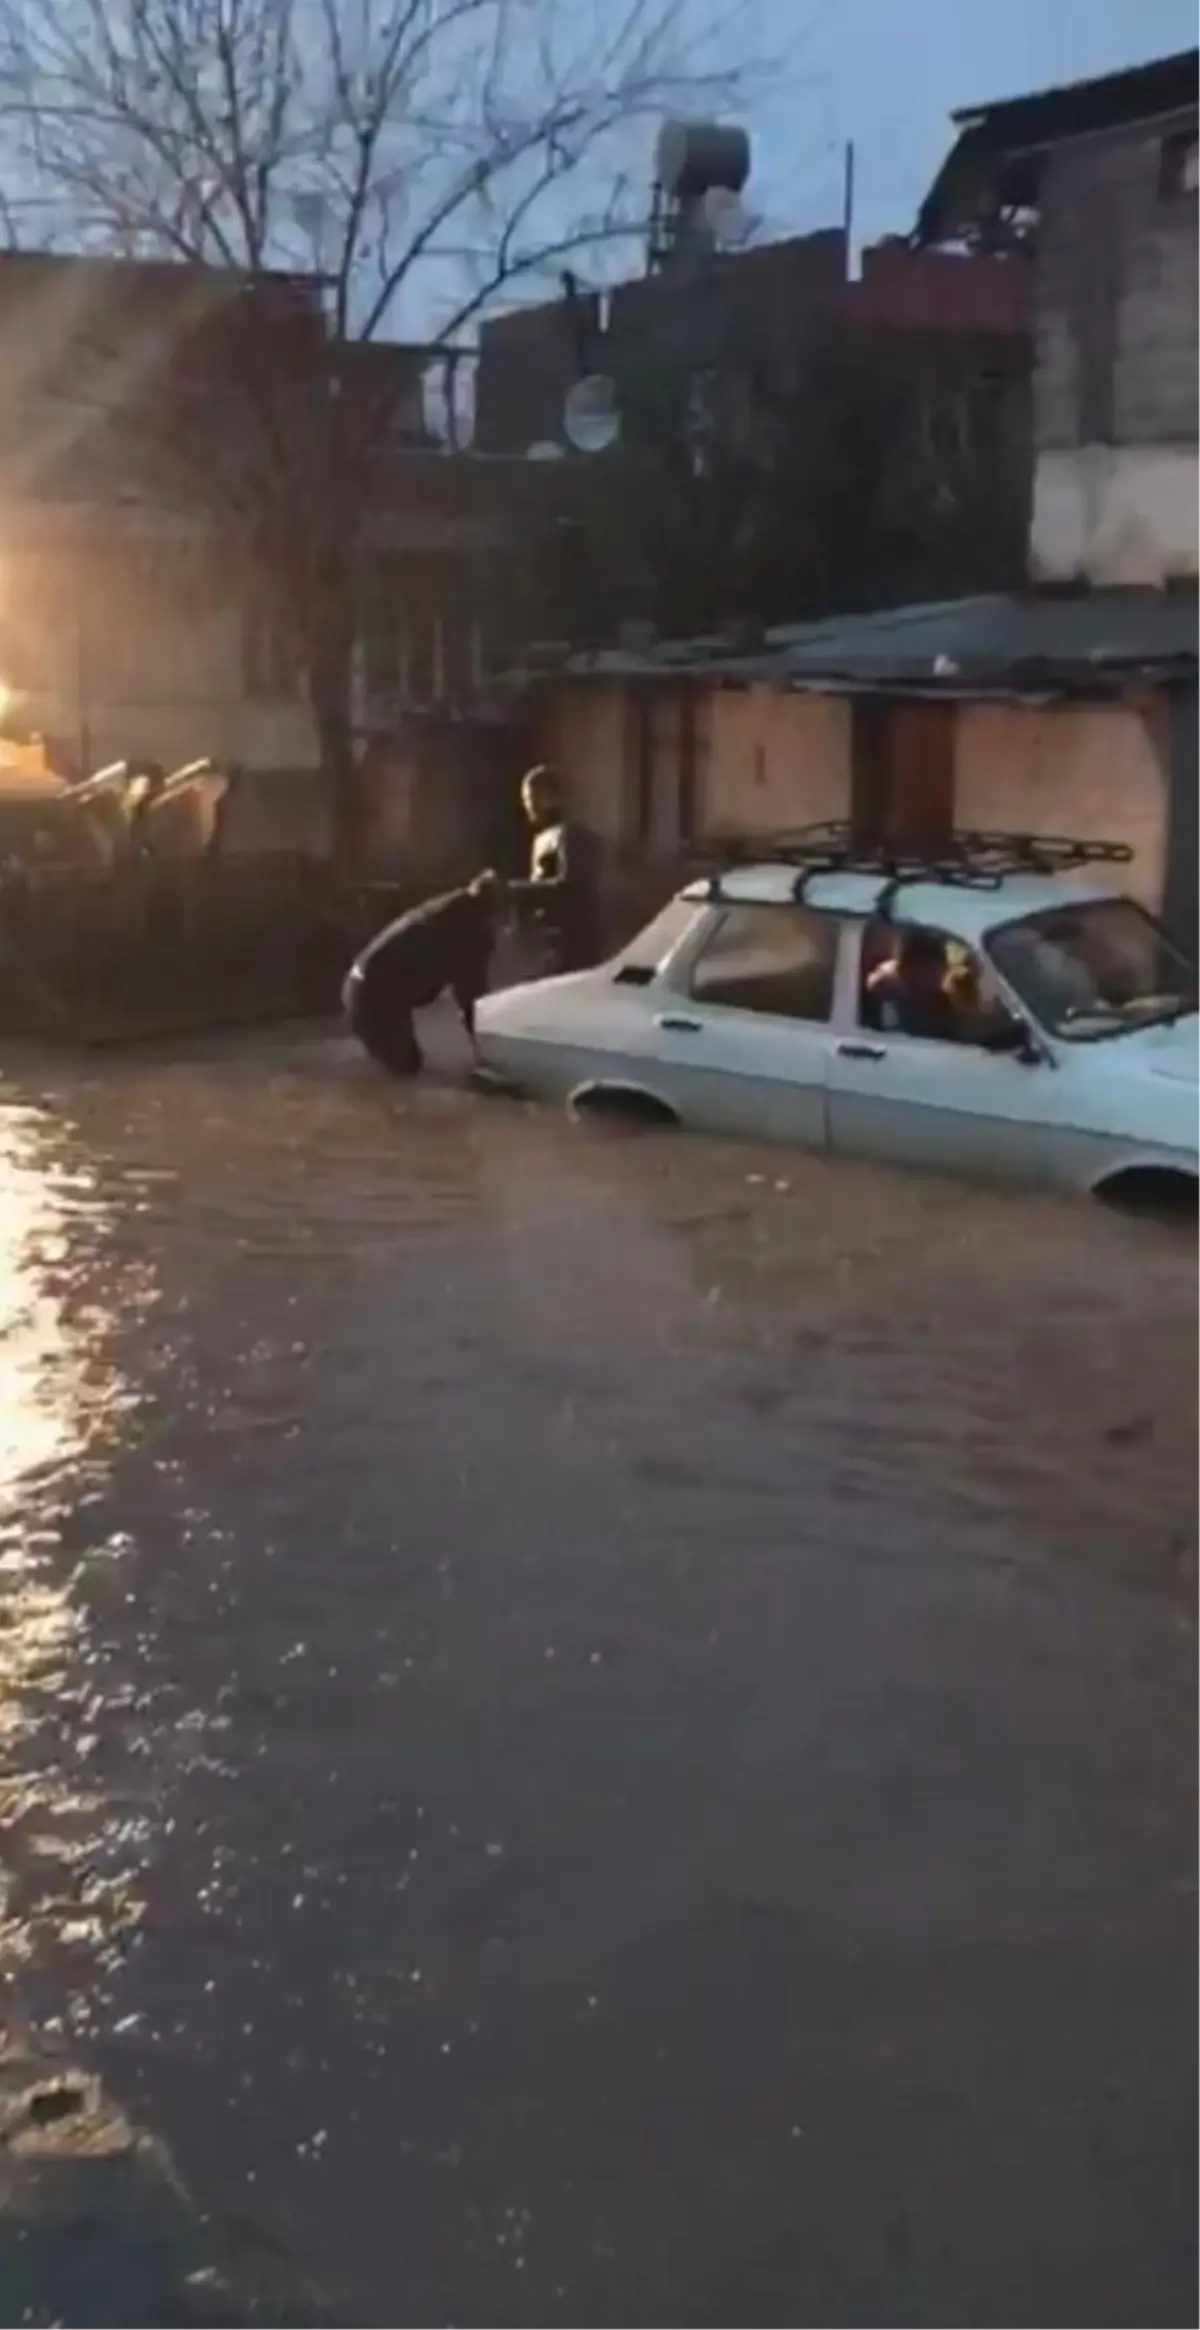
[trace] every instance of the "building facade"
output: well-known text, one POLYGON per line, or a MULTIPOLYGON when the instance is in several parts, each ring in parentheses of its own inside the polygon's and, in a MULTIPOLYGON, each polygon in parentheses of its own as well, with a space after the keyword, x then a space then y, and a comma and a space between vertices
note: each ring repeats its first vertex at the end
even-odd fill
POLYGON ((714 255, 700 276, 647 275, 618 285, 605 297, 569 290, 561 299, 488 319, 481 330, 476 398, 476 446, 483 452, 520 454, 556 446, 565 457, 571 449, 563 412, 571 388, 585 373, 610 370, 618 390, 635 397, 640 372, 681 360, 699 370, 754 371, 770 384, 795 385, 812 361, 842 335, 868 335, 873 362, 897 366, 911 397, 913 431, 1003 460, 1018 484, 1028 458, 1028 389, 1031 359, 1030 269, 992 255, 918 250, 899 236, 866 248, 854 274, 847 235, 838 228, 714 255))
MULTIPOLYGON (((749 833, 845 818, 865 839, 919 850, 970 826, 1124 842, 1131 852, 1129 886, 1194 954, 1197 936, 1196 313, 1196 54, 1091 83, 966 113, 910 243, 881 244, 837 293, 838 326, 908 367, 917 412, 984 458, 978 413, 988 410, 987 367, 1007 334, 1011 362, 1031 319, 1034 353, 1031 431, 1022 448, 1029 488, 1023 588, 864 615, 776 627, 737 654, 728 636, 577 658, 535 691, 540 748, 569 768, 580 809, 606 838, 620 881, 643 868, 646 890, 668 886, 693 840, 724 831, 749 833)), ((1013 457, 1014 439, 992 439, 993 466, 1013 457)))
POLYGON ((0 583, 0 677, 10 714, 45 736, 54 764, 75 777, 117 759, 148 758, 173 768, 203 755, 279 776, 277 830, 315 832, 315 783, 319 754, 302 661, 264 550, 253 445, 243 442, 256 391, 265 385, 273 396, 336 361, 353 373, 353 392, 387 403, 390 418, 374 459, 369 511, 357 552, 353 721, 360 743, 400 732, 408 722, 469 719, 487 697, 490 675, 504 660, 514 612, 513 570, 542 481, 527 464, 448 451, 424 423, 422 349, 349 346, 331 360, 316 287, 296 278, 241 279, 197 267, 0 254, 0 476, 6 508, 0 583))
POLYGON ((575 506, 579 553, 573 587, 557 594, 566 633, 580 643, 612 635, 623 619, 650 619, 665 633, 741 615, 769 623, 826 607, 868 606, 879 597, 1008 586, 1020 575, 1028 511, 1031 341, 1027 267, 986 256, 914 250, 898 239, 867 249, 854 273, 846 233, 833 228, 741 250, 713 251, 620 284, 603 298, 568 286, 562 299, 486 322, 481 334, 477 389, 477 443, 511 455, 534 453, 557 470, 566 507, 575 506), (601 452, 576 449, 567 409, 573 386, 589 372, 611 379, 621 430, 601 452))
MULTIPOLYGON (((848 694, 799 692, 768 683, 734 687, 703 682, 656 682, 650 700, 651 742, 642 743, 645 690, 615 678, 547 686, 537 714, 536 748, 556 755, 569 774, 572 800, 605 842, 612 896, 633 921, 676 884, 691 842, 715 836, 778 832, 829 819, 857 821, 869 831, 880 799, 862 775, 868 700, 848 694), (689 723, 692 735, 690 770, 680 738, 689 723)), ((884 812, 891 839, 909 846, 934 845, 951 825, 1127 842, 1133 860, 1123 884, 1155 912, 1163 906, 1168 870, 1169 822, 1164 772, 1166 715, 1153 690, 1133 687, 1102 702, 1037 696, 894 702, 888 711, 892 760, 884 812)))
POLYGON ((1196 645, 1188 604, 1159 594, 1119 590, 1066 603, 998 595, 784 628, 749 655, 713 639, 653 651, 580 657, 535 690, 537 748, 569 772, 573 801, 606 842, 615 891, 649 902, 671 886, 695 841, 845 819, 866 843, 912 850, 944 848, 954 829, 986 829, 1123 842, 1132 854, 1126 884, 1146 905, 1167 910, 1185 939, 1192 933, 1176 911, 1182 876, 1175 779, 1175 699, 1195 681, 1196 645))
POLYGON ((1197 397, 1198 143, 1197 52, 1191 51, 1119 74, 960 113, 958 139, 924 205, 919 231, 923 241, 1029 254, 1035 263, 1034 468, 1030 578, 1046 585, 1195 585, 1197 573, 1197 397))

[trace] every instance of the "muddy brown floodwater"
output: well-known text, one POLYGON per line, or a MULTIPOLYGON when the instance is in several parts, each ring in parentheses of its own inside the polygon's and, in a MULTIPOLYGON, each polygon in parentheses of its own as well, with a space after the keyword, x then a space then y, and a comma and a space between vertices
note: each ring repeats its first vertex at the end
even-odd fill
POLYGON ((1196 1504, 1195 1241, 1082 1205, 566 1122, 436 1084, 400 1095, 335 1040, 305 1034, 75 1065, 11 1062, 0 1121, 0 1633, 8 2014, 0 2264, 3 2320, 522 2324, 1175 2324, 1194 2320, 1193 1548, 1196 1504), (132 2145, 146 2194, 144 2222, 117 2173, 132 2145))

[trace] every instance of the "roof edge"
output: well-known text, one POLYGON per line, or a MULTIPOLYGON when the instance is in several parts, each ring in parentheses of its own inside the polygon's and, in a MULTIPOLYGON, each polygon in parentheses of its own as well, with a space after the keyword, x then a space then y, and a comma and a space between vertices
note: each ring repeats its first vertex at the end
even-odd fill
POLYGON ((1085 90, 1098 93, 1108 88, 1115 90, 1157 76, 1165 77, 1187 71, 1200 81, 1200 48, 1191 48, 1119 68, 1104 74, 1085 76, 1073 81, 1021 92, 956 108, 950 114, 951 121, 960 129, 979 126, 1008 111, 1031 105, 1052 104, 1058 100, 1075 98, 1085 90))

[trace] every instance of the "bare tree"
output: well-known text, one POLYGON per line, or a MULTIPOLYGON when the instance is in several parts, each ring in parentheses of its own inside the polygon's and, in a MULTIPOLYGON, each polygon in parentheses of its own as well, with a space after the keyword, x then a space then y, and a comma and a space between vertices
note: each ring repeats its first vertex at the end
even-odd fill
POLYGON ((351 714, 355 570, 381 452, 409 377, 381 351, 402 333, 452 351, 497 295, 555 273, 580 255, 612 251, 645 225, 644 161, 631 176, 630 131, 669 110, 693 110, 729 95, 733 0, 382 0, 0 0, 0 83, 8 212, 40 246, 200 262, 260 283, 270 270, 320 281, 320 303, 297 306, 294 333, 271 344, 247 331, 237 385, 254 427, 229 428, 215 483, 263 551, 282 590, 346 839, 355 821, 351 714))

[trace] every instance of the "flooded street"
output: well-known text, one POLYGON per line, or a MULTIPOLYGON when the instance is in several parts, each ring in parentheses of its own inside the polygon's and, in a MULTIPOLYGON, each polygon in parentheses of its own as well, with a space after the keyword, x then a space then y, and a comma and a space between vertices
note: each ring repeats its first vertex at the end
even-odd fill
POLYGON ((0 1646, 9 2046, 101 2080, 103 2103, 154 2139, 139 2155, 173 2194, 170 2229, 143 2237, 59 2152, 7 2174, 2 2319, 283 2321, 422 2324, 1173 2324, 1193 2320, 1195 1239, 1083 1205, 567 1122, 440 1085, 394 1092, 339 1042, 304 1033, 86 1062, 12 1061, 0 1123, 0 1646), (86 2250, 46 2239, 41 2212, 66 2212, 86 2250))

